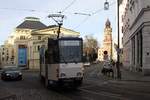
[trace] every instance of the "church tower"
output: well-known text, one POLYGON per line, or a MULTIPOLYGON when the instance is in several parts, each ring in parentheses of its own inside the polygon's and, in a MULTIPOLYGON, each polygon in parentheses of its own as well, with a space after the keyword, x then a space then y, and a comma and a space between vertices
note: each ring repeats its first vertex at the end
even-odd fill
POLYGON ((103 52, 106 51, 108 52, 108 55, 109 59, 112 59, 112 55, 113 57, 112 52, 112 31, 111 24, 108 18, 105 24, 104 34, 103 47, 103 52))
POLYGON ((110 60, 113 59, 113 54, 114 54, 113 50, 112 39, 112 31, 111 24, 108 18, 105 24, 104 33, 104 38, 102 47, 98 49, 98 60, 102 61, 108 59, 110 60), (107 51, 107 55, 103 53, 106 53, 107 51))

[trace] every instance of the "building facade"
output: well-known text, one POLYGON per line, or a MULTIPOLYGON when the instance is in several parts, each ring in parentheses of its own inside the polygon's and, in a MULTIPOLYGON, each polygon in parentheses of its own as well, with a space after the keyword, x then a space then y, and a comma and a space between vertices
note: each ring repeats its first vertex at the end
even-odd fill
POLYGON ((4 44, 4 45, 1 46, 0 51, 1 51, 0 54, 0 66, 1 64, 0 68, 4 68, 2 67, 5 66, 14 65, 15 63, 15 59, 14 50, 14 46, 12 44, 8 43, 8 42, 7 40, 4 44))
POLYGON ((150 16, 150 0, 123 0, 123 1, 120 7, 122 7, 119 9, 122 9, 121 18, 122 25, 121 27, 123 35, 122 44, 123 42, 123 64, 125 68, 135 71, 142 71, 145 75, 150 74, 150 16))
MULTIPOLYGON (((31 36, 32 36, 31 38, 28 47, 29 45, 29 63, 30 69, 35 69, 39 68, 40 64, 40 60, 39 53, 40 48, 43 46, 47 47, 48 39, 49 38, 57 38, 57 34, 58 26, 54 25, 50 26, 44 29, 36 30, 31 32, 31 36)), ((80 33, 78 32, 72 31, 74 30, 67 29, 62 27, 60 30, 60 32, 61 32, 59 37, 79 37, 80 35, 80 33)))
MULTIPOLYGON (((39 69, 39 51, 41 47, 42 46, 47 44, 47 39, 51 37, 52 38, 56 38, 57 36, 57 34, 58 26, 55 25, 47 26, 40 22, 39 18, 31 17, 26 17, 24 21, 19 25, 16 27, 12 35, 13 35, 13 38, 7 40, 11 41, 12 45, 14 60, 14 64, 19 67, 21 68, 34 69, 39 69)), ((60 37, 67 37, 65 36, 79 37, 80 33, 72 30, 61 27, 60 32, 61 30, 60 37)), ((1 48, 1 64, 2 62, 3 64, 4 62, 3 66, 7 64, 9 62, 5 60, 6 62, 5 64, 2 57, 6 57, 4 59, 6 59, 7 55, 3 54, 3 48, 7 46, 5 43, 1 48)), ((4 50, 6 50, 5 48, 4 50)))
POLYGON ((32 31, 37 30, 44 28, 48 27, 47 26, 40 22, 39 18, 31 17, 26 17, 22 23, 16 27, 13 34, 15 38, 14 39, 14 43, 15 59, 15 63, 18 67, 25 68, 29 68, 32 66, 29 66, 29 56, 30 58, 29 53, 30 51, 29 46, 31 42, 30 40, 32 39, 32 34, 31 36, 32 31))
POLYGON ((103 61, 105 59, 104 56, 104 52, 107 52, 108 54, 108 58, 109 60, 114 59, 115 59, 115 53, 112 39, 112 31, 111 24, 108 18, 105 24, 104 34, 104 38, 102 47, 98 49, 98 60, 103 61))

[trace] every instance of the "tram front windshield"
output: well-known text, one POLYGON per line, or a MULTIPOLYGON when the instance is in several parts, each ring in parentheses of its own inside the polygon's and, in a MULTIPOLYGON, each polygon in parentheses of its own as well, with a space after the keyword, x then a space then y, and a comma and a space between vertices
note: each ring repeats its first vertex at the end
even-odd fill
POLYGON ((62 63, 73 63, 71 62, 77 63, 82 61, 82 44, 81 40, 62 40, 64 41, 59 41, 59 47, 60 61, 62 63))

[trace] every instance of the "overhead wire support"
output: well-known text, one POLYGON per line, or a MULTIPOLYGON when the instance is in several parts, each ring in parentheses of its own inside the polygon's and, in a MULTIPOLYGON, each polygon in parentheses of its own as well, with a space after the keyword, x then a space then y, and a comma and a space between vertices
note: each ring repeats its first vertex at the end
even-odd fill
POLYGON ((58 25, 57 38, 59 38, 60 33, 60 29, 63 24, 63 21, 64 15, 58 14, 51 14, 47 16, 49 17, 47 18, 52 18, 58 25), (57 20, 53 17, 60 18, 61 18, 61 20, 57 20))
POLYGON ((81 13, 73 13, 75 14, 82 15, 91 16, 91 14, 81 13))

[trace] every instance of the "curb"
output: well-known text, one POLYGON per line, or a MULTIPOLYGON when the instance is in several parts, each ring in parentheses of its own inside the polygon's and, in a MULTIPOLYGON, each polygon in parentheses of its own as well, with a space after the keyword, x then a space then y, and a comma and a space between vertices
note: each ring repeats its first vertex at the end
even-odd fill
POLYGON ((112 83, 127 82, 131 82, 142 83, 150 83, 150 81, 146 81, 138 80, 107 80, 112 83))
POLYGON ((41 70, 20 70, 23 72, 39 72, 41 70))

